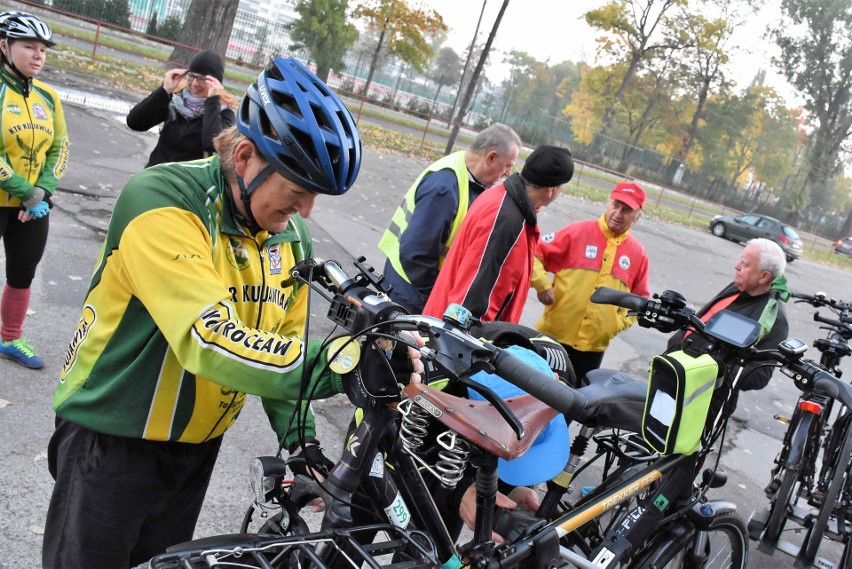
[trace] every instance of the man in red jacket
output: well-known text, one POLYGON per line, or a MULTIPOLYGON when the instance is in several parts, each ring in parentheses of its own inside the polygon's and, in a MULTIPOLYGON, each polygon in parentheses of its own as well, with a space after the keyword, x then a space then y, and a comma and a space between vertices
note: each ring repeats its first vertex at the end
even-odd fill
POLYGON ((538 247, 532 284, 538 293, 538 299, 545 305, 544 314, 536 325, 536 329, 557 339, 567 350, 578 380, 582 379, 587 372, 600 367, 604 353, 613 337, 633 324, 636 319, 627 315, 627 311, 614 306, 590 303, 589 298, 597 287, 606 286, 646 297, 650 295, 648 280, 648 258, 645 249, 631 233, 631 227, 640 217, 646 194, 636 183, 623 182, 616 185, 610 196, 605 213, 598 219, 573 223, 554 233, 542 236, 538 247), (547 273, 553 273, 552 282, 547 273))
POLYGON ((529 155, 520 174, 512 174, 503 184, 487 190, 474 202, 453 243, 424 309, 424 314, 441 318, 449 303, 458 303, 470 310, 474 317, 487 321, 519 322, 531 281, 535 248, 539 237, 537 214, 539 209, 552 203, 561 192, 564 184, 572 179, 574 167, 570 152, 564 148, 545 145, 537 148, 529 155))

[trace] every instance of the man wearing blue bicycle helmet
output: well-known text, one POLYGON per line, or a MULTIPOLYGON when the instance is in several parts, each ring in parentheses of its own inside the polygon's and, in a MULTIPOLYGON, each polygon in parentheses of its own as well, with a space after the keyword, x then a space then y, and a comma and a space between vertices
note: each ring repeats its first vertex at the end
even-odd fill
POLYGON ((217 155, 203 160, 155 165, 133 176, 119 196, 55 393, 56 429, 49 446, 49 470, 56 481, 46 523, 43 550, 43 567, 127 568, 147 560, 170 545, 191 539, 225 430, 235 422, 248 394, 260 395, 275 432, 282 437, 298 400, 303 362, 316 362, 311 371, 315 397, 327 397, 343 391, 341 375, 352 368, 328 362, 318 343, 302 343, 309 288, 287 280, 291 267, 314 253, 306 222, 318 194, 342 195, 353 186, 360 167, 361 139, 351 115, 337 96, 300 62, 277 58, 258 77, 240 103, 236 126, 224 131, 216 138, 217 155))

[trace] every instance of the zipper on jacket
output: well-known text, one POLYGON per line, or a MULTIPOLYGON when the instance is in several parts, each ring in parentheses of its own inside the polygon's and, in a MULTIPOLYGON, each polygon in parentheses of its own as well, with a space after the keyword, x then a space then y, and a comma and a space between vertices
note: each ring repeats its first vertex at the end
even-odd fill
MULTIPOLYGON (((265 274, 263 247, 253 239, 258 251, 259 261, 261 272, 261 287, 259 292, 258 311, 258 315, 255 324, 255 328, 259 328, 261 323, 263 302, 266 283, 265 274)), ((218 426, 226 416, 235 401, 238 392, 234 391, 230 404, 221 415, 205 439, 205 443, 208 440, 218 426)))
POLYGON ((257 319, 255 324, 255 328, 260 328, 262 319, 263 305, 263 301, 265 293, 266 282, 265 273, 265 263, 264 265, 265 258, 262 245, 261 245, 254 241, 258 249, 261 273, 261 286, 259 294, 258 311, 257 319))

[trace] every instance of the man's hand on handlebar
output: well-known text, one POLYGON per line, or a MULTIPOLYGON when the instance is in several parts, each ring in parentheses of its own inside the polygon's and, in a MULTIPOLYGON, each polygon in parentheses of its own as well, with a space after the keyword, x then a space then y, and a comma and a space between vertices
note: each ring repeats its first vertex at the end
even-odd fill
POLYGON ((400 385, 406 385, 412 382, 420 382, 424 369, 419 350, 409 346, 413 344, 422 347, 426 343, 417 335, 401 332, 399 337, 403 341, 396 341, 386 338, 379 338, 375 340, 368 340, 362 348, 360 361, 354 371, 350 372, 344 380, 344 387, 351 402, 359 407, 365 406, 370 399, 394 401, 400 398, 400 385))
POLYGON ((400 339, 406 342, 393 342, 386 338, 377 339, 375 343, 379 350, 384 351, 386 356, 390 354, 388 360, 396 378, 399 384, 406 385, 413 382, 420 383, 424 369, 420 351, 406 344, 414 343, 419 347, 425 346, 425 342, 419 334, 404 331, 399 333, 400 339))

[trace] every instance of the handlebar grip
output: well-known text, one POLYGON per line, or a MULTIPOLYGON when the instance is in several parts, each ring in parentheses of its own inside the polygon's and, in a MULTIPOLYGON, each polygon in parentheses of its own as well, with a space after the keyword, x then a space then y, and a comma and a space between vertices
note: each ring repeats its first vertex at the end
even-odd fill
POLYGON ((492 362, 498 375, 554 409, 570 417, 578 416, 587 402, 585 397, 578 392, 568 387, 553 377, 531 367, 520 359, 508 352, 500 350, 492 362))
POLYGON ((636 311, 643 311, 649 299, 630 293, 608 287, 598 287, 593 293, 590 298, 590 302, 601 304, 610 304, 636 311))
POLYGON ((842 317, 838 320, 834 320, 819 315, 819 311, 814 314, 814 322, 820 322, 824 324, 828 324, 833 330, 840 334, 845 338, 847 338, 849 334, 852 334, 852 324, 842 317))

